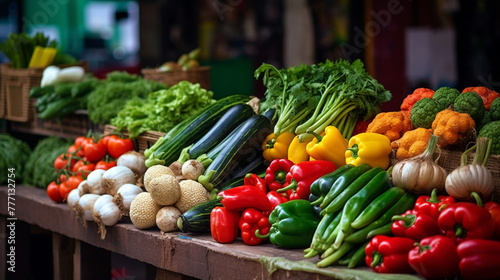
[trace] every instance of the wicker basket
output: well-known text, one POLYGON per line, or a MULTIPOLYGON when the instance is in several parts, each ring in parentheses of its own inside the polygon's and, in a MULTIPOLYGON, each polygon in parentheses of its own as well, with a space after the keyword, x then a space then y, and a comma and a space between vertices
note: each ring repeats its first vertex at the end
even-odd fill
MULTIPOLYGON (((442 149, 436 149, 434 155, 434 159, 438 159, 437 163, 446 170, 450 172, 459 167, 461 162, 461 158, 463 151, 450 150, 442 149)), ((500 203, 500 155, 490 155, 488 159, 487 167, 490 171, 493 177, 495 188, 495 192, 493 198, 495 201, 500 203)), ((473 160, 475 153, 468 153, 468 161, 470 164, 473 160)), ((398 162, 395 158, 395 152, 392 152, 392 158, 391 162, 393 165, 398 162)))
POLYGON ((6 101, 5 100, 5 95, 2 89, 2 68, 0 64, 0 119, 4 118, 5 114, 6 101))
MULTIPOLYGON (((143 152, 150 147, 161 137, 165 135, 165 133, 154 131, 146 131, 141 134, 136 138, 132 140, 134 144, 134 149, 139 152, 143 152)), ((106 125, 104 128, 104 133, 109 133, 117 131, 117 127, 110 125, 106 125)), ((125 130, 121 130, 123 131, 119 131, 123 134, 123 136, 129 138, 129 133, 125 130)))
MULTIPOLYGON (((0 116, 7 120, 19 122, 28 122, 34 120, 35 116, 30 109, 33 103, 31 101, 30 103, 29 92, 33 87, 39 86, 43 75, 44 68, 38 68, 16 69, 11 67, 9 63, 5 63, 0 66, 1 79, 0 86, 0 108, 5 108, 0 110, 0 116)), ((64 68, 74 66, 81 66, 87 71, 89 67, 88 62, 80 62, 75 64, 60 65, 57 67, 64 68)))
POLYGON ((199 83, 202 88, 209 90, 210 88, 210 66, 201 66, 199 67, 192 68, 185 70, 159 71, 156 68, 152 69, 142 69, 141 72, 145 79, 157 81, 165 84, 169 86, 175 85, 179 82, 184 80, 188 81, 192 83, 199 83))

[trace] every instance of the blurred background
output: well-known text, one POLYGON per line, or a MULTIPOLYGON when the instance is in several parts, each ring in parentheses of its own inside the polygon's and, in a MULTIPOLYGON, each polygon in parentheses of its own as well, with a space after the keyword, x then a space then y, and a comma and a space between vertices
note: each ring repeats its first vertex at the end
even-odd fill
MULTIPOLYGON (((211 65, 211 88, 217 97, 233 94, 253 94, 262 97, 264 90, 262 82, 254 79, 253 72, 263 62, 273 64, 278 67, 288 67, 302 63, 308 64, 341 58, 350 60, 361 59, 370 73, 394 94, 391 102, 383 105, 383 110, 395 110, 406 95, 418 87, 437 88, 441 86, 451 86, 460 90, 469 86, 483 85, 496 90, 500 87, 500 80, 498 67, 500 43, 499 2, 491 0, 475 1, 454 0, 424 1, 389 0, 336 0, 194 0, 176 1, 172 0, 112 1, 78 0, 0 0, 0 42, 11 32, 29 32, 42 31, 57 41, 62 50, 80 59, 89 61, 92 72, 100 78, 112 70, 122 70, 138 74, 142 68, 157 67, 168 60, 176 60, 180 55, 198 47, 201 47, 201 65, 211 65)), ((0 62, 5 62, 5 57, 0 56, 0 62)))

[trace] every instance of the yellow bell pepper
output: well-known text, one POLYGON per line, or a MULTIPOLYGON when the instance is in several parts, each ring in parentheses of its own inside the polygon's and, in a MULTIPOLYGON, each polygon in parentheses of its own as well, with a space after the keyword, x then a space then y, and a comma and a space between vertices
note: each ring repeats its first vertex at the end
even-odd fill
POLYGON ((351 164, 357 166, 361 164, 366 163, 373 167, 380 167, 384 169, 388 168, 390 164, 390 155, 392 151, 390 139, 385 135, 377 133, 362 133, 354 136, 349 139, 349 147, 345 153, 346 164, 351 164))
POLYGON ((288 153, 289 147, 291 143, 295 136, 295 134, 291 132, 284 132, 277 136, 273 133, 269 134, 266 138, 262 144, 263 154, 264 159, 270 162, 276 159, 288 158, 288 153))
POLYGON ((345 166, 345 152, 347 148, 347 141, 336 127, 332 126, 327 126, 324 132, 324 136, 311 132, 315 137, 311 142, 307 144, 307 153, 313 158, 317 160, 326 160, 334 163, 338 167, 345 166))
POLYGON ((301 162, 309 161, 310 157, 306 149, 307 145, 312 139, 308 141, 300 142, 299 139, 299 135, 295 136, 290 145, 288 151, 288 159, 294 163, 295 164, 297 164, 301 162))

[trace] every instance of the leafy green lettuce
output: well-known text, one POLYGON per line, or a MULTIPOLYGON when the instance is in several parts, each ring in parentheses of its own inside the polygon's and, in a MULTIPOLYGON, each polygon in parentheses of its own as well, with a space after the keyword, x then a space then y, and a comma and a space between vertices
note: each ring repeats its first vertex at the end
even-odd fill
POLYGON ((115 71, 108 74, 106 77, 94 90, 90 92, 87 98, 87 108, 90 120, 94 123, 102 124, 106 124, 122 110, 128 101, 136 98, 143 99, 147 98, 149 93, 163 89, 167 87, 165 84, 155 81, 144 79, 140 76, 127 73, 123 71, 115 71))
POLYGON ((199 114, 202 109, 215 102, 213 98, 213 92, 202 88, 198 83, 194 84, 187 81, 182 81, 177 84, 167 89, 160 90, 150 93, 147 99, 140 99, 136 98, 129 101, 116 117, 111 120, 111 124, 117 127, 119 131, 126 128, 130 134, 130 138, 135 138, 147 130, 166 132, 183 120, 191 116, 199 114))

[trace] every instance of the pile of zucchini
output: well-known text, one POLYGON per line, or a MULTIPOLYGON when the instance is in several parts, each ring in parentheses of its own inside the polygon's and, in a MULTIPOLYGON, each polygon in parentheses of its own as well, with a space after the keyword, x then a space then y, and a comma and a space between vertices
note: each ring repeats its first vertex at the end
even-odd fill
POLYGON ((262 156, 261 144, 265 138, 272 130, 272 125, 270 119, 264 115, 256 115, 251 106, 247 104, 251 97, 241 95, 232 95, 217 101, 205 109, 198 115, 179 124, 161 138, 151 147, 144 152, 147 167, 159 164, 168 166, 177 161, 183 162, 190 159, 195 159, 203 163, 205 171, 198 179, 209 191, 227 181, 242 174, 254 171, 258 166, 263 166, 264 160, 262 156))

